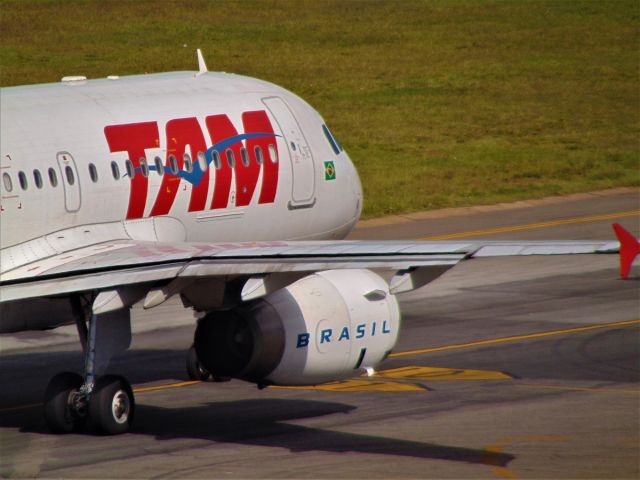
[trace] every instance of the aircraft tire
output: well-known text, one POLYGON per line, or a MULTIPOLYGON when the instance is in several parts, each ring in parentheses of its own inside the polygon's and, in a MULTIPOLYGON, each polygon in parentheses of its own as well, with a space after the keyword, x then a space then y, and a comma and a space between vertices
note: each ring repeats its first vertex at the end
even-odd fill
POLYGON ((188 376, 191 380, 197 380, 204 381, 208 380, 210 376, 210 372, 203 366, 199 360, 194 346, 192 345, 189 349, 187 355, 186 364, 186 368, 188 376))
POLYGON ((64 372, 56 375, 50 380, 45 391, 44 406, 44 415, 46 424, 49 430, 54 433, 62 434, 80 430, 85 422, 85 418, 78 415, 72 405, 72 400, 71 396, 73 392, 78 391, 83 382, 82 378, 79 374, 70 372, 64 372))
POLYGON ((135 406, 133 391, 128 381, 123 377, 115 375, 104 375, 98 379, 91 394, 89 405, 89 417, 92 428, 97 433, 112 435, 126 433, 129 429, 132 423, 135 406))

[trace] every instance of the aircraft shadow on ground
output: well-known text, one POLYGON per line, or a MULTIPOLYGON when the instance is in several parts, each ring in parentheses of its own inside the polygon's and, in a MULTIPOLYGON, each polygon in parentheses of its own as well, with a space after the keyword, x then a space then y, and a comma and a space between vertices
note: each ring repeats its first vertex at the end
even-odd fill
POLYGON ((255 400, 247 400, 224 402, 213 402, 208 405, 181 409, 175 409, 144 405, 139 405, 134 433, 152 435, 161 440, 180 438, 198 438, 216 442, 267 447, 285 448, 293 452, 321 451, 335 453, 350 453, 379 454, 429 459, 437 459, 487 465, 505 466, 516 457, 507 453, 495 453, 482 450, 441 445, 376 436, 348 433, 299 425, 287 422, 338 414, 347 415, 358 407, 342 403, 277 399, 255 400))
MULTIPOLYGON (((333 402, 277 399, 252 399, 236 401, 216 402, 194 407, 180 408, 169 408, 140 404, 136 405, 136 419, 130 435, 152 436, 159 441, 169 441, 179 439, 198 439, 214 442, 250 446, 283 448, 293 452, 312 452, 376 454, 451 461, 504 467, 516 457, 507 453, 405 440, 387 437, 342 432, 288 423, 330 415, 348 415, 358 407, 351 405, 333 402)), ((0 425, 4 428, 18 428, 22 433, 47 434, 40 408, 36 408, 16 414, 0 416, 0 425)), ((87 441, 93 443, 90 436, 87 441)))
MULTIPOLYGON (((334 431, 287 423, 331 415, 342 414, 347 415, 358 407, 349 404, 308 400, 266 399, 249 399, 234 401, 217 402, 185 408, 167 408, 137 403, 132 434, 152 436, 161 441, 183 438, 189 438, 244 445, 286 448, 293 452, 321 451, 338 453, 349 452, 391 455, 501 466, 507 465, 515 456, 505 453, 495 453, 482 450, 334 431)), ((43 392, 50 375, 58 371, 68 370, 77 371, 82 356, 76 352, 15 354, 0 361, 0 375, 4 386, 21 389, 20 383, 27 389, 13 405, 41 402, 43 392)), ((109 370, 127 375, 134 383, 143 383, 172 378, 186 378, 184 367, 185 351, 163 349, 130 351, 115 361, 109 370)), ((3 413, 0 417, 0 426, 4 428, 16 428, 25 433, 47 433, 40 406, 27 409, 3 413)))
MULTIPOLYGON (((71 351, 15 353, 3 355, 0 360, 0 409, 11 409, 18 406, 34 404, 42 402, 47 384, 55 374, 66 371, 79 373, 83 372, 83 360, 82 351, 71 351)), ((134 385, 159 382, 188 380, 185 366, 186 350, 158 349, 135 349, 115 358, 108 369, 108 373, 123 375, 134 385)), ((6 414, 0 414, 0 427, 5 420, 6 414)))

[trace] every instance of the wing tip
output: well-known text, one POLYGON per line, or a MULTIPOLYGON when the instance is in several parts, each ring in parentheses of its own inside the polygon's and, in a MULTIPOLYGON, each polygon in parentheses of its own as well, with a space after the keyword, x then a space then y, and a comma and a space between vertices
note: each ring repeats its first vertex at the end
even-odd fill
POLYGON ((620 256, 620 275, 622 279, 627 279, 633 262, 638 254, 640 253, 640 242, 631 233, 618 223, 614 223, 612 226, 620 244, 620 248, 619 252, 620 256))

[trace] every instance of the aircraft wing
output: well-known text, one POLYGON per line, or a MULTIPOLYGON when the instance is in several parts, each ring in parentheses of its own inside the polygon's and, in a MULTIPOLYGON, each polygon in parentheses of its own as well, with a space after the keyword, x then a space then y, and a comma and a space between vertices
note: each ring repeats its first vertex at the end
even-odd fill
POLYGON ((617 253, 620 243, 608 241, 367 241, 282 241, 230 243, 163 243, 123 240, 100 243, 54 254, 35 261, 4 258, 3 272, 0 276, 0 302, 64 295, 79 292, 134 288, 136 301, 147 295, 145 306, 154 306, 178 291, 183 282, 216 278, 224 282, 239 278, 252 280, 252 292, 243 289, 242 300, 253 298, 314 271, 334 269, 392 269, 398 272, 390 284, 392 293, 412 290, 430 281, 463 259, 500 256, 617 253), (271 282, 264 281, 270 276, 271 282))

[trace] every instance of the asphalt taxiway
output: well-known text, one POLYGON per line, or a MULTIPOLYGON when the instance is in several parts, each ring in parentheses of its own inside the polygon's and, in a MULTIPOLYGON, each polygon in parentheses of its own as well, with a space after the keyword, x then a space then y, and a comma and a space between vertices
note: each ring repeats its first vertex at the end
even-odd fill
MULTIPOLYGON (((610 255, 477 259, 460 264, 426 287, 402 296, 403 328, 394 354, 380 366, 377 375, 310 389, 257 388, 244 382, 204 383, 185 382, 184 359, 193 334, 193 317, 175 302, 134 316, 135 336, 131 350, 113 362, 112 371, 126 375, 137 389, 136 421, 131 433, 113 438, 84 435, 55 436, 46 432, 39 403, 49 377, 63 370, 82 370, 81 352, 70 332, 0 336, 0 473, 3 477, 112 478, 634 478, 640 477, 640 270, 636 262, 628 282, 618 279, 618 258, 610 255)), ((353 238, 612 238, 610 224, 617 220, 638 236, 640 232, 640 198, 637 190, 620 190, 488 208, 459 209, 362 222, 353 238)))

